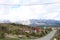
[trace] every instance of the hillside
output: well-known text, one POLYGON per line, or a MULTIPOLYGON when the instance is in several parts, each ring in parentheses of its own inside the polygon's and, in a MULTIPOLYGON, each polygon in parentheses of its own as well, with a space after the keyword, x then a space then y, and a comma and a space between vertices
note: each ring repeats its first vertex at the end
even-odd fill
POLYGON ((47 29, 42 28, 38 28, 39 31, 37 32, 35 29, 35 27, 33 27, 26 25, 19 24, 11 23, 0 23, 0 39, 3 38, 1 39, 6 38, 6 39, 10 38, 8 39, 13 38, 17 38, 18 40, 18 38, 22 39, 20 38, 27 39, 25 38, 30 39, 28 38, 32 39, 39 38, 44 36, 49 33, 51 33, 49 32, 53 30, 50 28, 45 28, 47 29))

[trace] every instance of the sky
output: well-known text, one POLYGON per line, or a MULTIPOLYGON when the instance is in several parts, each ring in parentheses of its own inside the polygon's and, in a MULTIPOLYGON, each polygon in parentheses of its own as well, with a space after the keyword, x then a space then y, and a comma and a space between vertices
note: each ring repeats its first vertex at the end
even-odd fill
POLYGON ((15 21, 22 20, 36 19, 49 19, 60 20, 60 3, 57 2, 60 2, 60 0, 0 0, 0 20, 9 20, 13 22, 15 21), (47 3, 54 3, 52 4, 45 4, 47 3))

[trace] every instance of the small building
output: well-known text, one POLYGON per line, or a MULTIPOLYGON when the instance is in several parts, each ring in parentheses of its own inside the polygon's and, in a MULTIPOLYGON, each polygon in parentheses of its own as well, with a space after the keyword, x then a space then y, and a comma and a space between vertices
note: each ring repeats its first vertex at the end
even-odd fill
POLYGON ((38 33, 39 32, 39 28, 38 27, 34 27, 32 31, 33 32, 38 33))

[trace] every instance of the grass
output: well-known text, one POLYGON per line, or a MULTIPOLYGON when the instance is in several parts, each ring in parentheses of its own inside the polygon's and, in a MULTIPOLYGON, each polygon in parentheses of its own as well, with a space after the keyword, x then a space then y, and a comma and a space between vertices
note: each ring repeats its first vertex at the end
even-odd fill
POLYGON ((5 39, 0 39, 1 40, 20 40, 17 38, 3 38, 5 39))
POLYGON ((14 38, 3 38, 5 39, 0 39, 1 40, 35 40, 33 39, 26 39, 14 38))

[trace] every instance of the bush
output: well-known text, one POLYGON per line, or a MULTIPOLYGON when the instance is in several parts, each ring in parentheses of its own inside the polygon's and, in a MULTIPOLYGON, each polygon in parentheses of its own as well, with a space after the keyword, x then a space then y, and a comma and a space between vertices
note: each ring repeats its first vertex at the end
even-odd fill
POLYGON ((5 33, 3 32, 0 33, 0 38, 5 38, 5 33))
POLYGON ((41 31, 44 36, 45 34, 45 32, 43 31, 41 31))
POLYGON ((46 34, 49 32, 45 31, 46 34))
POLYGON ((42 37, 43 35, 44 34, 40 34, 39 37, 42 37))
POLYGON ((35 35, 34 31, 31 35, 34 36, 35 36, 35 35))

